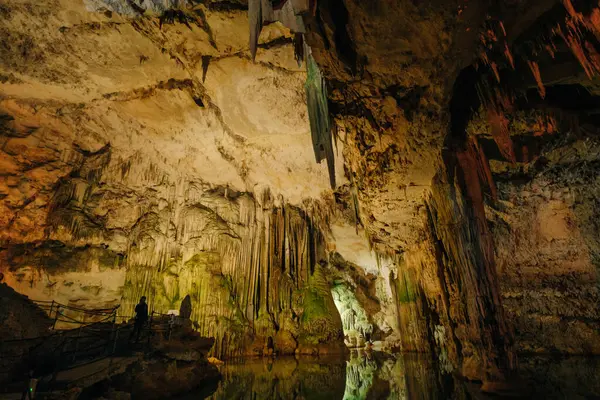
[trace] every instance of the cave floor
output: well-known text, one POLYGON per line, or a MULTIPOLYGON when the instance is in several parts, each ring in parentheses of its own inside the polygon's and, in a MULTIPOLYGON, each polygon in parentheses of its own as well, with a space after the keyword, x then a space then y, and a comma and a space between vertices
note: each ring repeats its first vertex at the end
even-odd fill
POLYGON ((366 353, 354 351, 347 357, 332 357, 327 359, 309 358, 247 359, 228 362, 221 366, 222 379, 219 383, 179 398, 179 400, 195 400, 207 398, 215 400, 228 399, 338 399, 349 400, 378 399, 493 399, 503 398, 552 399, 597 399, 600 392, 600 385, 594 377, 600 374, 600 358, 570 357, 566 358, 534 357, 521 357, 519 377, 523 379, 523 392, 509 396, 494 396, 482 393, 479 384, 456 378, 443 364, 414 353, 408 354, 366 353))

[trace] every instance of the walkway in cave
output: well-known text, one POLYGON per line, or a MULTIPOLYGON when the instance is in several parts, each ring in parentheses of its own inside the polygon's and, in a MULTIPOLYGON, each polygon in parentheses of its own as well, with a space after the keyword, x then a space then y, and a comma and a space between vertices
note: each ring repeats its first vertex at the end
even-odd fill
MULTIPOLYGON (((36 305, 46 312, 52 322, 51 333, 39 337, 1 341, 0 355, 3 360, 2 369, 13 374, 13 384, 4 386, 4 390, 15 391, 14 395, 22 387, 25 380, 19 377, 28 375, 25 371, 32 369, 34 375, 38 380, 37 392, 64 390, 75 384, 88 386, 107 377, 123 371, 129 365, 138 360, 149 343, 150 331, 145 330, 138 345, 129 342, 132 327, 131 323, 116 324, 118 307, 107 309, 85 309, 61 304, 54 301, 35 301, 36 305)), ((160 325, 154 328, 164 330, 160 325)))

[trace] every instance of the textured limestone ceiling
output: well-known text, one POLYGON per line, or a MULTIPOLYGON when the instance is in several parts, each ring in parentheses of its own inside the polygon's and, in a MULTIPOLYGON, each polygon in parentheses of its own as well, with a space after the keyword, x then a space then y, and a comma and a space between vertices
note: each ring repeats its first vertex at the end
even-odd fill
MULTIPOLYGON (((2 44, 0 48, 0 111, 3 134, 0 138, 0 221, 3 239, 21 241, 41 240, 44 232, 40 225, 51 207, 56 186, 76 173, 89 180, 90 170, 103 173, 94 190, 99 200, 84 211, 92 218, 108 218, 114 227, 125 226, 140 216, 136 209, 150 198, 169 202, 193 186, 211 187, 222 186, 233 192, 239 191, 259 194, 267 188, 277 200, 299 205, 306 198, 320 198, 330 192, 327 165, 315 163, 305 102, 304 84, 306 72, 295 62, 290 32, 278 23, 267 26, 262 32, 256 63, 249 60, 247 12, 241 6, 222 7, 199 5, 185 9, 186 18, 163 19, 159 18, 170 3, 145 1, 147 10, 141 17, 129 1, 55 0, 42 2, 6 1, 0 4, 2 44)), ((337 175, 344 177, 340 160, 337 175)))
MULTIPOLYGON (((129 210, 151 197, 168 203, 192 186, 216 187, 257 194, 268 188, 277 200, 301 205, 303 199, 330 196, 326 165, 314 163, 303 84, 307 73, 295 63, 291 33, 279 24, 268 25, 262 31, 256 63, 249 61, 247 2, 128 0, 56 0, 47 2, 5 1, 0 5, 0 30, 5 39, 0 47, 0 109, 4 134, 0 140, 0 185, 2 234, 25 240, 39 240, 43 235, 36 222, 45 218, 57 184, 77 171, 103 170, 95 192, 103 200, 85 210, 88 215, 116 220, 113 226, 131 225, 140 214, 129 210), (174 6, 177 12, 164 14, 174 6)), ((393 1, 321 0, 314 15, 305 16, 307 40, 327 80, 330 94, 330 108, 340 135, 336 168, 340 192, 353 192, 366 235, 379 252, 401 252, 422 239, 423 201, 439 168, 448 128, 453 85, 459 72, 483 56, 482 38, 489 21, 501 22, 509 45, 525 43, 561 2, 537 0, 494 2, 482 1, 441 1, 429 2, 393 1)), ((340 249, 345 245, 351 253, 354 239, 338 231, 340 249)), ((535 88, 536 80, 529 76, 519 84, 535 88)), ((352 218, 339 222, 346 232, 352 218)))
POLYGON ((481 2, 470 2, 468 12, 459 19, 460 2, 433 2, 383 1, 372 2, 331 0, 319 3, 320 14, 309 24, 310 30, 307 39, 331 86, 332 111, 343 134, 346 166, 351 181, 356 185, 363 223, 375 248, 383 252, 396 252, 421 240, 423 200, 440 165, 440 154, 448 120, 447 112, 448 90, 458 70, 473 59, 477 35, 475 31, 485 17, 481 2))
MULTIPOLYGON (((429 191, 432 179, 442 164, 440 155, 447 144, 451 119, 479 111, 479 105, 472 104, 468 93, 477 84, 456 80, 469 68, 476 69, 475 81, 485 75, 495 89, 507 87, 524 92, 540 85, 540 73, 545 84, 575 84, 594 90, 592 61, 577 61, 587 56, 577 53, 577 46, 583 47, 594 29, 594 16, 587 16, 598 3, 594 1, 540 0, 490 1, 479 0, 418 2, 398 0, 392 1, 323 0, 318 2, 318 12, 307 21, 307 40, 330 85, 330 107, 342 134, 346 172, 351 185, 355 185, 363 224, 374 247, 381 252, 401 252, 421 240, 423 200, 429 191), (589 21, 571 31, 567 27, 573 8, 584 11, 574 16, 571 21, 589 21), (585 40, 573 39, 583 30, 589 31, 585 40), (557 32, 560 25, 565 33, 565 41, 557 32)), ((510 136, 519 133, 511 126, 510 136)), ((494 133, 488 124, 485 133, 494 133)))
MULTIPOLYGON (((259 196, 268 189, 277 203, 302 204, 303 200, 331 197, 327 166, 315 162, 306 107, 304 84, 307 72, 295 62, 290 32, 280 24, 271 24, 262 31, 256 62, 249 58, 247 12, 243 6, 198 5, 184 8, 185 17, 160 18, 175 2, 146 1, 144 15, 140 15, 131 1, 58 0, 41 2, 9 1, 0 2, 0 30, 3 40, 0 50, 0 238, 6 243, 32 242, 48 239, 49 212, 63 206, 56 188, 69 181, 68 198, 76 199, 68 208, 85 220, 85 229, 112 233, 94 241, 104 243, 121 252, 128 246, 118 231, 127 231, 148 209, 162 209, 200 187, 206 190, 225 188, 224 193, 248 192, 259 196)), ((67 230, 54 230, 50 238, 67 242, 77 237, 67 230)), ((338 157, 338 181, 343 182, 343 161, 338 157)))

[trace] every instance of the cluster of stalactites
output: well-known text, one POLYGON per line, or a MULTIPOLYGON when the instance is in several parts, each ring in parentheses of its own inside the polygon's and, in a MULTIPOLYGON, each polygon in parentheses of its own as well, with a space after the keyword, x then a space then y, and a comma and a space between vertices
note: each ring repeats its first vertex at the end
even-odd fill
POLYGON ((485 108, 494 139, 504 157, 511 162, 516 162, 513 143, 509 131, 509 121, 505 114, 513 111, 513 95, 500 87, 502 63, 514 71, 519 72, 519 65, 526 65, 537 85, 539 94, 543 100, 546 96, 543 73, 538 62, 541 53, 546 52, 555 60, 559 40, 564 42, 568 47, 589 78, 593 79, 600 74, 600 55, 596 43, 600 38, 600 6, 598 2, 585 13, 576 9, 571 0, 561 0, 567 14, 544 25, 544 31, 532 39, 518 45, 510 45, 509 35, 502 21, 489 20, 485 31, 481 33, 480 38, 483 47, 478 64, 487 65, 493 73, 493 82, 481 81, 480 86, 480 98, 485 108), (493 56, 503 54, 505 61, 500 57, 493 56))
POLYGON ((131 315, 134 305, 142 295, 147 296, 151 309, 162 313, 178 308, 181 301, 186 295, 190 295, 193 307, 192 318, 201 334, 216 338, 214 354, 220 357, 240 356, 254 337, 274 337, 281 328, 295 323, 292 317, 302 314, 301 295, 308 286, 316 264, 327 258, 324 252, 325 238, 319 227, 322 214, 288 205, 275 206, 267 192, 258 200, 249 195, 241 195, 232 199, 205 192, 188 196, 182 203, 174 202, 166 213, 154 212, 142 217, 132 232, 127 261, 127 272, 122 311, 124 315, 131 315))
POLYGON ((332 290, 333 299, 340 314, 345 335, 349 335, 349 332, 357 333, 365 337, 373 332, 373 325, 371 324, 365 311, 358 301, 351 288, 347 287, 344 285, 337 285, 332 290))
POLYGON ((264 23, 279 21, 294 33, 295 55, 300 66, 305 59, 307 67, 307 80, 305 85, 313 145, 317 163, 327 159, 331 188, 336 188, 335 167, 333 145, 333 139, 335 126, 332 122, 329 114, 327 96, 327 90, 325 82, 317 64, 314 59, 311 51, 304 41, 305 27, 302 16, 314 8, 315 0, 249 0, 250 49, 252 58, 255 59, 259 36, 264 23))
POLYGON ((600 38, 600 3, 596 2, 596 7, 592 7, 586 14, 577 10, 570 0, 562 0, 567 15, 547 24, 548 30, 512 50, 509 44, 508 34, 502 21, 489 22, 486 30, 480 34, 480 38, 483 48, 480 58, 481 63, 490 66, 498 83, 501 79, 499 61, 490 57, 490 53, 502 52, 509 65, 513 70, 517 69, 515 56, 520 55, 534 77, 541 98, 545 98, 546 92, 538 63, 530 58, 535 58, 543 51, 547 52, 554 60, 557 49, 557 39, 563 41, 567 45, 590 79, 599 74, 600 70, 599 54, 592 40, 600 38))

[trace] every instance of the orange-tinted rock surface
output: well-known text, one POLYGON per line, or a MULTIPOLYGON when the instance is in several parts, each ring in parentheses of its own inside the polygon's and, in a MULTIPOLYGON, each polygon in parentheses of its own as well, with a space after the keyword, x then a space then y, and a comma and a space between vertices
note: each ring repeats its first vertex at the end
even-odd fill
POLYGON ((178 310, 182 299, 191 296, 193 325, 204 336, 215 337, 216 356, 335 353, 370 342, 375 347, 434 353, 446 369, 486 383, 485 389, 498 390, 512 377, 521 353, 599 354, 600 348, 598 302, 598 139, 599 5, 589 1, 442 2, 327 0, 312 2, 300 12, 306 42, 322 76, 330 115, 319 126, 332 126, 335 164, 314 162, 333 149, 313 147, 305 89, 306 70, 298 66, 299 36, 278 23, 263 26, 254 63, 250 45, 246 2, 203 2, 92 0, 56 0, 42 3, 7 1, 0 6, 0 31, 5 35, 0 50, 0 270, 9 286, 36 299, 50 299, 81 306, 122 304, 121 311, 127 318, 141 295, 146 295, 153 311, 178 310))

